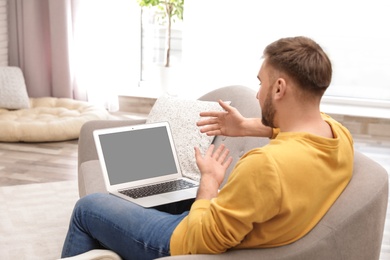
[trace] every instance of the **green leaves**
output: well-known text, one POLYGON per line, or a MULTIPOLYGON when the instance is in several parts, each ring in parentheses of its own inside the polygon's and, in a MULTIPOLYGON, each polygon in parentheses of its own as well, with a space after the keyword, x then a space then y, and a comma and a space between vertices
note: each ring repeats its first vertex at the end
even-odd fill
POLYGON ((137 0, 138 4, 142 7, 156 7, 163 12, 161 18, 164 19, 167 17, 169 18, 167 19, 176 18, 180 20, 183 20, 183 12, 184 0, 137 0))
POLYGON ((137 0, 138 4, 143 7, 144 6, 155 6, 159 4, 160 4, 160 0, 137 0))

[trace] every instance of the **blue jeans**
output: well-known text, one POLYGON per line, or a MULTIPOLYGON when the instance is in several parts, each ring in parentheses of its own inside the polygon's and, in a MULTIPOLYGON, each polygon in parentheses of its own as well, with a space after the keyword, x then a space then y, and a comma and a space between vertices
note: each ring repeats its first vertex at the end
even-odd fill
POLYGON ((175 228, 188 213, 188 211, 178 214, 171 214, 155 209, 146 209, 135 204, 116 197, 112 195, 96 193, 82 198, 76 203, 70 223, 69 229, 63 246, 62 257, 67 257, 77 255, 95 249, 100 249, 104 248, 109 249, 115 252, 125 259, 153 259, 170 255, 170 238, 175 228))

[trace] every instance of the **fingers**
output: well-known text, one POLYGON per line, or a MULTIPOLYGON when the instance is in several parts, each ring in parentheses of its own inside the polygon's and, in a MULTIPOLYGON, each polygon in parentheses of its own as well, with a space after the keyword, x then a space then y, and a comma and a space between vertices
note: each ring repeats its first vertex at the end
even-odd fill
POLYGON ((205 156, 213 157, 214 149, 215 145, 214 147, 214 144, 211 144, 207 150, 205 154, 205 156))
POLYGON ((218 100, 219 105, 225 110, 225 112, 215 111, 205 111, 200 113, 200 116, 205 117, 218 117, 226 113, 227 112, 231 111, 233 107, 221 100, 218 100))
POLYGON ((207 177, 214 179, 219 186, 222 182, 226 173, 227 168, 229 167, 232 162, 233 158, 228 156, 230 151, 222 144, 216 150, 214 145, 210 145, 206 152, 204 156, 202 156, 200 151, 198 147, 195 147, 195 152, 196 162, 199 169, 201 173, 202 179, 207 177))
POLYGON ((230 156, 224 163, 223 165, 225 168, 226 169, 230 166, 233 161, 233 157, 230 156))
POLYGON ((209 136, 214 136, 223 134, 222 133, 221 128, 218 122, 218 119, 216 118, 210 118, 208 119, 207 119, 199 121, 196 123, 198 127, 201 127, 200 130, 201 133, 205 133, 209 136))
POLYGON ((218 119, 215 117, 211 117, 213 118, 202 119, 204 120, 199 121, 195 124, 197 124, 197 126, 201 126, 210 125, 216 124, 218 123, 218 119))
POLYGON ((222 113, 224 112, 216 111, 202 111, 204 112, 200 112, 199 115, 202 117, 217 117, 222 113))
POLYGON ((210 118, 199 121, 195 124, 199 127, 201 127, 200 130, 201 133, 205 133, 209 136, 215 135, 219 135, 221 134, 221 130, 218 122, 218 118, 213 117, 215 118, 210 118))
POLYGON ((230 153, 229 149, 225 149, 219 158, 219 161, 223 164, 224 161, 225 163, 227 156, 228 158, 229 153, 230 153))
POLYGON ((229 166, 232 160, 232 157, 230 157, 227 161, 226 159, 228 156, 230 152, 229 149, 226 148, 224 144, 221 144, 218 148, 214 150, 214 145, 210 146, 207 152, 209 156, 211 156, 215 160, 222 165, 223 165, 227 164, 227 168, 229 166))
POLYGON ((224 150, 228 152, 229 153, 228 149, 227 149, 225 150, 225 146, 222 143, 214 152, 212 155, 212 157, 218 161, 223 161, 224 158, 225 158, 226 158, 226 154, 225 157, 223 158, 224 152, 223 154, 224 150))
POLYGON ((204 132, 202 133, 206 133, 207 136, 217 136, 222 135, 221 129, 220 131, 219 129, 217 130, 204 132))
POLYGON ((197 127, 201 127, 200 131, 201 133, 205 133, 209 136, 223 135, 223 130, 222 130, 225 118, 226 115, 233 109, 232 107, 221 100, 218 101, 220 105, 225 111, 221 112, 213 111, 209 111, 201 112, 200 115, 202 117, 208 117, 204 119, 197 122, 196 123, 197 127))
POLYGON ((201 155, 200 151, 198 147, 194 147, 195 152, 195 156, 196 158, 200 156, 201 156, 201 155))
POLYGON ((201 128, 200 131, 201 133, 205 133, 210 136, 219 135, 221 134, 221 130, 219 126, 217 125, 209 125, 211 126, 206 126, 201 128))
POLYGON ((225 101, 219 100, 218 102, 223 109, 228 112, 231 111, 232 107, 233 106, 231 106, 227 103, 223 102, 225 101))
POLYGON ((229 149, 225 148, 225 147, 222 143, 213 154, 214 159, 226 170, 230 165, 232 163, 233 159, 230 155, 230 157, 228 157, 230 152, 229 149))
MULTIPOLYGON (((214 144, 211 144, 206 151, 204 157, 208 157, 212 158, 217 161, 221 163, 225 160, 230 152, 228 148, 227 150, 224 144, 221 144, 216 150, 214 144)), ((195 157, 202 157, 202 155, 198 147, 195 147, 195 157)))

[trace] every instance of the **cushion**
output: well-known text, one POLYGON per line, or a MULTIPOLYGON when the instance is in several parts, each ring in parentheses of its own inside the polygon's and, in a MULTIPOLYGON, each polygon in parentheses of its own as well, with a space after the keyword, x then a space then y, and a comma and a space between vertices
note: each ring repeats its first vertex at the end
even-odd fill
POLYGON ((195 145, 199 148, 203 155, 215 137, 200 133, 199 129, 196 125, 196 122, 202 118, 198 114, 203 111, 223 111, 218 102, 214 102, 194 100, 185 99, 169 96, 163 96, 158 98, 151 110, 147 118, 146 123, 168 121, 170 125, 177 152, 180 165, 183 175, 193 179, 198 180, 200 176, 198 168, 196 164, 194 150, 195 145))
POLYGON ((29 108, 30 102, 29 104, 29 99, 24 79, 23 74, 20 68, 16 67, 0 67, 0 108, 11 109, 18 109, 29 108))
POLYGON ((30 109, 9 110, 0 108, 0 141, 7 142, 17 142, 21 141, 26 142, 62 141, 76 139, 79 137, 81 126, 86 122, 92 120, 109 119, 110 115, 104 108, 95 106, 87 102, 64 98, 45 97, 43 98, 30 98, 30 109))

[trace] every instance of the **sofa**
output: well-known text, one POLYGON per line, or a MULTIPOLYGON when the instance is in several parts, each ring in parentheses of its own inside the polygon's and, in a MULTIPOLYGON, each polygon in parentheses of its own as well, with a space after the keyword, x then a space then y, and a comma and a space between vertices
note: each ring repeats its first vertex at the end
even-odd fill
MULTIPOLYGON (((304 260, 309 259, 323 260, 333 259, 356 260, 379 259, 385 222, 388 199, 388 175, 385 169, 377 163, 359 152, 355 151, 354 167, 352 180, 338 199, 319 223, 306 236, 291 244, 275 248, 264 249, 231 250, 219 255, 193 255, 164 257, 171 259, 200 259, 204 260, 227 259, 265 259, 270 260, 275 259, 304 260)), ((92 133, 96 129, 130 125, 135 124, 144 124, 145 120, 98 120, 85 123, 81 129, 79 140, 78 157, 78 181, 80 198, 94 192, 106 192, 97 155, 92 133)), ((215 101, 219 99, 231 101, 231 105, 235 107, 246 117, 259 117, 261 113, 255 91, 244 86, 229 86, 214 90, 202 96, 198 100, 215 101)), ((233 162, 228 170, 228 174, 237 161, 247 150, 267 144, 269 140, 265 138, 243 137, 230 137, 218 136, 213 140, 216 145, 223 143, 229 148, 233 157, 233 162)))

